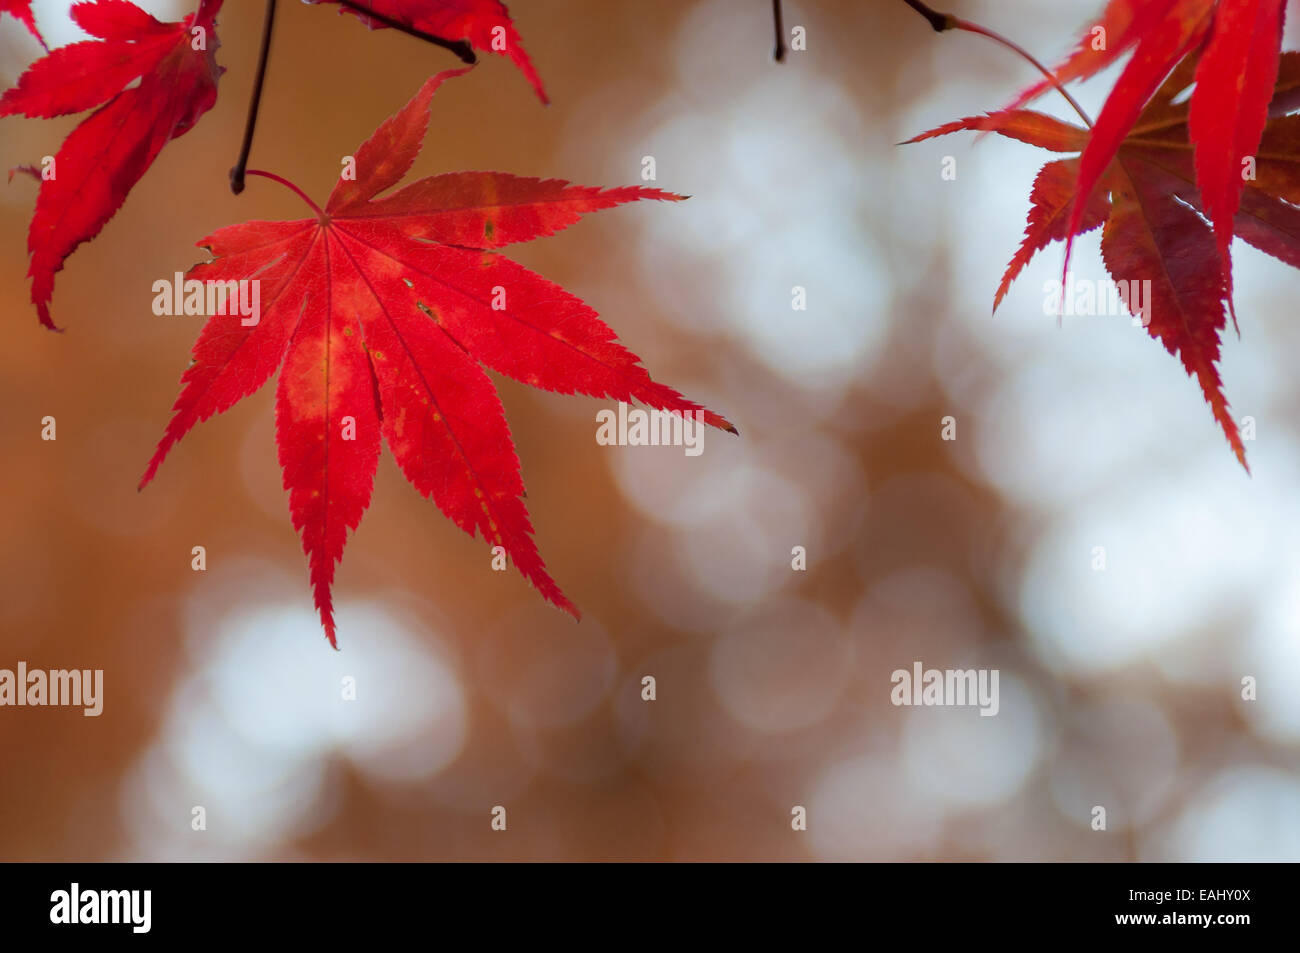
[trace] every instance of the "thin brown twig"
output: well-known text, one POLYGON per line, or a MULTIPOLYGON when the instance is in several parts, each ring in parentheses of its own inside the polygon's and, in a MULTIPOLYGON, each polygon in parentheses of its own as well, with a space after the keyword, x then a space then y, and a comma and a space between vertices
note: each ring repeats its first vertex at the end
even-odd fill
POLYGON ((773 0, 773 13, 775 32, 775 42, 774 57, 777 62, 783 62, 786 54, 786 47, 784 34, 782 0, 773 0))
POLYGON ((240 151, 236 164, 231 168, 229 175, 232 192, 237 195, 243 192, 245 185, 245 175, 260 106, 276 12, 276 0, 267 0, 266 12, 258 64, 240 151))

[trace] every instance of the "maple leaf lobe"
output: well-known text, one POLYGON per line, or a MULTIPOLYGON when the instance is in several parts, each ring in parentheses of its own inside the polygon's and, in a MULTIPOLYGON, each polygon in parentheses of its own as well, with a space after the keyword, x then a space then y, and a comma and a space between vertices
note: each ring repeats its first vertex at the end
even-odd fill
POLYGON ((39 31, 31 9, 31 0, 0 0, 0 15, 9 14, 19 21, 38 42, 42 47, 48 51, 48 47, 39 31))

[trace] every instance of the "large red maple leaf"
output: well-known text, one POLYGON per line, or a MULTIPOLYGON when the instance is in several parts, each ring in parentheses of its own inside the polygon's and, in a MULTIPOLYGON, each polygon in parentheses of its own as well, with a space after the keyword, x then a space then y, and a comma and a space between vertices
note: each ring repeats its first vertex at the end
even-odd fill
MULTIPOLYGON (((1197 104, 1179 99, 1205 73, 1204 60, 1194 53, 1183 60, 1149 101, 1101 174, 1076 227, 1073 210, 1078 200, 1082 158, 1064 159, 1045 164, 1034 182, 1026 233, 995 294, 994 310, 1025 265, 1042 249, 1104 224, 1101 247, 1104 263, 1116 283, 1151 281, 1150 301, 1125 300, 1132 313, 1147 319, 1147 331, 1180 358, 1187 372, 1198 381, 1215 417, 1242 465, 1246 465, 1244 444, 1228 409, 1217 367, 1228 290, 1219 268, 1221 251, 1211 212, 1213 200, 1198 187, 1202 150, 1192 143, 1197 104)), ((1243 179, 1232 228, 1242 239, 1295 268, 1300 263, 1300 115, 1282 115, 1266 122, 1253 175, 1243 179)), ((919 135, 913 142, 964 130, 990 131, 1058 153, 1087 152, 1090 131, 1036 112, 1015 108, 960 120, 919 135)), ((1281 56, 1273 94, 1279 102, 1289 101, 1300 88, 1300 52, 1281 56)))
POLYGON ((58 48, 32 65, 0 99, 0 114, 47 118, 98 108, 68 136, 54 158, 54 165, 41 170, 25 169, 42 181, 29 231, 31 296, 43 325, 54 328, 49 308, 55 275, 75 248, 98 234, 169 141, 186 133, 215 102, 220 69, 214 61, 218 43, 213 24, 223 0, 202 0, 196 13, 179 22, 161 22, 126 0, 97 0, 73 5, 70 15, 87 32, 99 38, 58 48))
POLYGON ((45 49, 49 50, 37 27, 31 8, 31 0, 0 0, 0 15, 9 14, 13 16, 26 26, 28 30, 45 49))
POLYGON ((448 40, 464 40, 476 49, 508 56, 532 86, 543 103, 549 102, 541 80, 524 48, 505 4, 499 0, 307 0, 312 3, 341 3, 341 12, 353 13, 371 29, 387 27, 389 21, 448 40))
POLYGON ((259 389, 281 364, 276 403, 277 443, 293 522, 302 537, 320 618, 331 644, 336 644, 330 586, 347 537, 368 504, 383 437, 408 480, 465 531, 503 547, 520 572, 551 602, 576 616, 577 610, 546 572, 524 504, 519 464, 495 387, 479 364, 539 388, 640 402, 675 413, 698 412, 705 423, 735 432, 728 422, 653 380, 591 308, 570 293, 489 250, 554 233, 593 211, 640 199, 680 200, 672 193, 635 186, 603 190, 494 172, 459 172, 421 179, 384 198, 412 166, 428 127, 431 96, 455 70, 434 76, 357 151, 355 180, 340 179, 323 210, 278 175, 249 170, 289 186, 313 208, 314 218, 285 222, 256 221, 224 228, 198 243, 217 257, 190 270, 190 281, 260 280, 261 316, 254 325, 239 315, 212 315, 199 337, 169 424, 140 484, 148 484, 172 446, 193 427, 259 389))
MULTIPOLYGON (((1068 218, 1065 271, 1068 267, 1073 240, 1083 222, 1093 193, 1150 99, 1182 59, 1194 51, 1201 52, 1191 99, 1189 127, 1202 209, 1213 226, 1228 304, 1232 308, 1231 242, 1245 184, 1244 165, 1256 156, 1278 75, 1286 0, 1110 0, 1099 21, 1086 30, 1077 48, 1055 72, 1061 83, 1090 77, 1132 51, 1132 55, 1096 121, 1080 159, 1076 192, 1068 218)), ((1053 86, 1043 80, 1024 92, 1010 108, 1016 109, 1053 86)))

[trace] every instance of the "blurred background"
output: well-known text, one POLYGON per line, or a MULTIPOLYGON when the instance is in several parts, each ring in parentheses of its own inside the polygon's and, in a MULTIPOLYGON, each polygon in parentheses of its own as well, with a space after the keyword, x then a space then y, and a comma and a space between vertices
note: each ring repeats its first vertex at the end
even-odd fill
MULTIPOLYGON (((685 204, 625 206, 508 253, 592 304, 656 376, 737 422, 741 437, 708 432, 703 453, 596 445, 596 400, 549 395, 499 378, 547 567, 586 615, 575 625, 417 495, 384 452, 370 509, 347 549, 334 586, 341 652, 322 637, 275 457, 271 386, 194 430, 143 494, 134 487, 162 431, 202 318, 153 316, 151 284, 203 258, 193 243, 226 223, 303 216, 298 198, 262 179, 236 199, 227 188, 253 79, 263 4, 228 0, 218 23, 224 75, 216 108, 166 149, 98 239, 75 252, 57 281, 52 313, 65 334, 43 331, 28 300, 26 235, 36 184, 20 177, 0 190, 0 297, 8 338, 0 353, 0 667, 104 669, 103 716, 66 708, 0 709, 0 857, 7 860, 1300 860, 1300 383, 1283 359, 1300 351, 1296 272, 1237 243, 1239 337, 1227 336, 1222 372, 1235 414, 1256 419, 1250 477, 1236 464, 1197 389, 1175 360, 1127 319, 1046 315, 1042 286, 1062 265, 1059 245, 1029 267, 995 317, 991 297, 1022 232, 1031 180, 1047 154, 994 136, 894 145, 939 123, 1000 105, 1035 76, 1029 67, 980 37, 935 33, 899 0, 786 0, 786 27, 804 26, 808 48, 775 65, 767 0, 513 0, 510 11, 554 103, 543 109, 513 65, 495 55, 438 93, 417 174, 484 168, 599 185, 640 184, 643 156, 654 156, 658 186, 693 196, 685 204), (1000 713, 890 705, 891 671, 925 667, 999 669, 1000 713), (56 417, 58 441, 40 440, 43 416, 56 417), (1258 679, 1258 700, 1241 700, 1242 677, 1258 679), (490 830, 496 805, 507 808, 508 831, 490 830), (206 547, 207 571, 191 570, 193 546, 206 547), (793 806, 807 809, 807 831, 791 830, 793 806), (792 287, 806 288, 807 311, 791 310, 792 287), (1107 831, 1090 829, 1096 805, 1107 808, 1107 831)), ((453 56, 390 30, 372 33, 332 9, 282 3, 252 162, 323 198, 354 147, 453 56)), ((1047 61, 1063 55, 1100 0, 950 0, 949 10, 1007 33, 1047 61)), ((51 155, 80 118, 0 121, 0 166, 51 155)), ((0 18, 0 82, 10 86, 41 50, 14 20, 0 18)), ((38 20, 52 46, 81 39, 62 2, 37 2, 38 20)), ((1095 233, 1076 245, 1076 276, 1103 277, 1095 233)), ((1079 91, 1094 114, 1114 79, 1112 71, 1079 91)), ((188 2, 142 2, 166 20, 191 12, 188 2)))

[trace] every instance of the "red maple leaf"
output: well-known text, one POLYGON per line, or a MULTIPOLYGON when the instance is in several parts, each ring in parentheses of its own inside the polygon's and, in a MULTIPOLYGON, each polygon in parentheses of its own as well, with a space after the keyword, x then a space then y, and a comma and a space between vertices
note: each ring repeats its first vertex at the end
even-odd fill
MULTIPOLYGON (((1146 318, 1149 333, 1162 342, 1196 380, 1242 466, 1246 466, 1245 449, 1226 402, 1217 368, 1228 290, 1220 269, 1222 248, 1212 210, 1221 197, 1198 188, 1204 150, 1193 142, 1197 111, 1195 92, 1188 103, 1178 98, 1205 73, 1204 59, 1194 54, 1184 59, 1149 101, 1100 175, 1075 224, 1082 159, 1062 159, 1044 165, 1035 182, 1024 240, 1009 265, 995 297, 994 310, 1024 266, 1053 241, 1064 241, 1104 224, 1101 249, 1108 272, 1122 289, 1134 280, 1151 281, 1151 295, 1143 315, 1140 300, 1125 300, 1132 314, 1146 318)), ((1241 179, 1232 228, 1242 239, 1291 266, 1300 267, 1300 131, 1300 115, 1283 115, 1266 122, 1252 175, 1241 179)), ((991 115, 962 119, 916 137, 913 142, 965 129, 988 131, 1057 152, 1086 152, 1092 141, 1088 130, 1036 112, 1011 108, 991 115)), ((1278 101, 1288 101, 1300 88, 1300 53, 1282 54, 1274 92, 1278 101)))
POLYGON ((549 102, 542 82, 522 44, 506 6, 499 0, 307 0, 313 3, 342 3, 342 12, 353 13, 371 29, 388 27, 388 20, 448 40, 464 40, 477 49, 508 56, 531 84, 543 103, 549 102))
POLYGON ((583 214, 638 199, 680 200, 675 194, 636 186, 603 190, 494 172, 455 172, 421 179, 382 198, 411 168, 428 127, 430 99, 442 81, 464 69, 435 75, 357 151, 355 179, 340 179, 322 211, 294 185, 268 172, 248 171, 286 184, 311 206, 315 217, 291 222, 256 221, 224 228, 198 243, 216 257, 190 270, 190 281, 260 281, 261 319, 250 325, 239 314, 211 316, 200 335, 171 420, 140 484, 148 484, 172 446, 194 426, 256 391, 282 365, 276 399, 277 442, 293 522, 302 537, 320 618, 331 644, 336 644, 330 586, 349 531, 357 526, 368 503, 383 437, 408 480, 462 529, 500 546, 546 599, 577 616, 577 610, 548 575, 534 542, 515 450, 495 387, 479 363, 517 380, 552 391, 640 401, 665 411, 699 412, 704 422, 735 432, 728 422, 653 380, 591 308, 558 286, 488 250, 554 233, 576 222, 583 214))
POLYGON ((36 25, 31 9, 31 0, 0 0, 0 15, 9 14, 13 16, 25 25, 29 32, 35 37, 42 47, 48 49, 36 25))
MULTIPOLYGON (((1092 76, 1132 50, 1133 54, 1101 111, 1080 159, 1076 193, 1068 219, 1065 268, 1068 272, 1073 237, 1082 226, 1092 194, 1147 104, 1178 63, 1195 50, 1200 53, 1190 111, 1190 140, 1196 150, 1196 178, 1205 214, 1213 225, 1228 304, 1232 310, 1231 242, 1245 181, 1242 165, 1256 156, 1278 74, 1286 0, 1110 0, 1099 22, 1087 30, 1074 53, 1055 72, 1061 83, 1092 76)), ((1020 96, 1011 108, 1020 107, 1053 86, 1042 80, 1020 96)))
POLYGON ((42 181, 29 231, 31 298, 45 327, 55 328, 49 310, 55 275, 78 245, 95 237, 121 206, 132 187, 144 175, 167 142, 186 133, 216 101, 218 77, 223 70, 214 63, 218 40, 212 27, 223 0, 202 0, 196 13, 179 22, 161 22, 126 0, 100 0, 73 5, 71 16, 87 32, 100 38, 58 48, 33 64, 0 99, 0 114, 48 118, 98 108, 69 135, 46 170, 24 169, 42 181))

